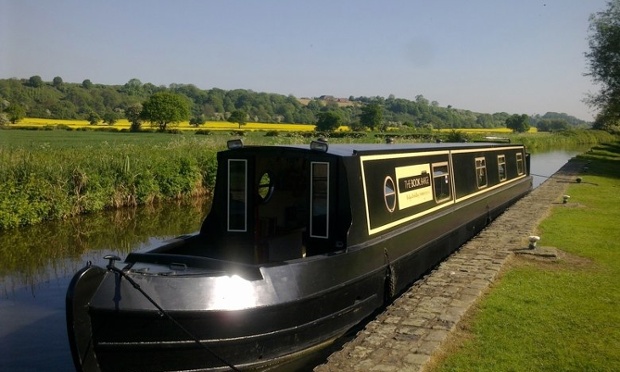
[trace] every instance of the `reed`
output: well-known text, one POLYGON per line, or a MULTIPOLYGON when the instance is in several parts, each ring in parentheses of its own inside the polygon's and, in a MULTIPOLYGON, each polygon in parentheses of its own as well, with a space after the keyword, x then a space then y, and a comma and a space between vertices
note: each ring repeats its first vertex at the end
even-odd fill
POLYGON ((176 199, 206 194, 214 188, 216 165, 215 153, 223 146, 212 138, 193 136, 170 136, 166 142, 144 140, 140 143, 111 143, 106 141, 92 142, 86 141, 81 147, 76 143, 72 145, 63 145, 59 142, 48 142, 19 146, 0 146, 0 229, 32 224, 47 220, 62 218, 114 208, 152 203, 157 200, 176 199))

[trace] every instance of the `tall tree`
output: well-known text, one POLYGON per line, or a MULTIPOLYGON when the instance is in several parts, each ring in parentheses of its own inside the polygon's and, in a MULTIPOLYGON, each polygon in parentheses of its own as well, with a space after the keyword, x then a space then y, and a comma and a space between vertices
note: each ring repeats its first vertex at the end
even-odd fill
POLYGON ((154 125, 158 126, 160 131, 165 131, 168 125, 189 119, 190 115, 190 103, 187 98, 178 94, 164 91, 153 94, 143 105, 143 108, 140 116, 143 120, 151 122, 154 125))
POLYGON ((55 76, 53 80, 53 86, 58 89, 60 89, 61 88, 63 84, 63 79, 59 76, 55 76))
POLYGON ((31 76, 28 81, 29 86, 36 88, 43 86, 43 81, 41 77, 37 75, 33 75, 35 76, 31 76))
POLYGON ((231 114, 227 120, 232 123, 236 123, 240 126, 238 127, 241 128, 241 126, 246 124, 247 117, 247 113, 245 111, 241 110, 236 110, 231 113, 231 114))
POLYGON ((371 129, 375 129, 376 127, 380 127, 383 119, 382 107, 377 103, 371 103, 362 107, 361 111, 360 120, 360 124, 371 129))
POLYGON ((614 126, 620 125, 620 0, 609 0, 607 10, 590 15, 589 53, 584 54, 589 64, 589 71, 586 75, 590 76, 594 82, 600 86, 599 92, 590 96, 587 101, 592 106, 600 110, 595 122, 595 127, 601 127, 598 129, 609 129, 614 126))
POLYGON ((318 119, 316 125, 316 131, 325 131, 329 132, 333 131, 337 129, 341 126, 343 122, 343 118, 338 112, 334 111, 328 111, 326 112, 322 112, 317 115, 318 119))
POLYGON ((12 123, 14 124, 16 123, 25 117, 26 113, 26 111, 24 107, 20 105, 15 103, 11 103, 5 110, 8 116, 8 120, 12 123))
POLYGON ((520 115, 515 114, 506 119, 505 123, 506 127, 516 132, 522 133, 528 131, 530 127, 529 122, 529 117, 525 114, 520 115))
POLYGON ((142 106, 139 102, 131 105, 125 109, 125 116, 130 123, 130 131, 135 132, 139 132, 141 129, 141 120, 140 115, 142 110, 142 106))

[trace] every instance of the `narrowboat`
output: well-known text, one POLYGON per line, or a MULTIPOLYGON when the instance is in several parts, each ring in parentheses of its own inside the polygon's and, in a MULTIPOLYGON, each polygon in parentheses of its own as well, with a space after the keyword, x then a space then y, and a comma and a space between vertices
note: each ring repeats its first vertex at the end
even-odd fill
POLYGON ((281 146, 246 146, 239 140, 231 140, 227 150, 219 152, 216 184, 211 208, 198 233, 177 237, 150 251, 130 253, 123 261, 117 256, 106 256, 107 266, 86 265, 73 278, 66 294, 67 332, 76 369, 87 371, 202 371, 266 369, 291 360, 332 342, 385 304, 445 258, 532 188, 528 155, 523 145, 504 143, 350 144, 329 144, 325 141, 314 141, 309 145, 281 146))

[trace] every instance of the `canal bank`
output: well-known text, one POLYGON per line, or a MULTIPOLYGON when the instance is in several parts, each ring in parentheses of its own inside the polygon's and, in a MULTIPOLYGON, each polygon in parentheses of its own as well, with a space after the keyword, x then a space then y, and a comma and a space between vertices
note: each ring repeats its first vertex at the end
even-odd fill
POLYGON ((533 234, 541 220, 545 218, 552 204, 562 204, 562 196, 570 183, 575 181, 582 164, 571 160, 550 178, 510 208, 477 236, 452 255, 426 276, 419 280, 371 322, 340 350, 331 355, 325 363, 316 367, 313 371, 326 372, 346 370, 359 371, 418 371, 422 370, 473 304, 482 296, 496 278, 502 268, 512 256, 513 252, 528 247, 527 237, 533 234))

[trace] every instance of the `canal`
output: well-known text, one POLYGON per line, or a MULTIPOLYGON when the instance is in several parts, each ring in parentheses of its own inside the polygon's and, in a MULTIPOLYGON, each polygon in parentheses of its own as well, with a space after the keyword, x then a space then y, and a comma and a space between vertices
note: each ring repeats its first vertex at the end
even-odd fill
MULTIPOLYGON (((89 261, 102 266, 106 264, 102 257, 112 253, 124 257, 130 252, 147 250, 172 237, 197 231, 209 207, 209 201, 204 200, 185 204, 179 203, 157 208, 153 207, 109 212, 77 218, 65 221, 0 232, 0 352, 0 371, 74 371, 69 349, 65 321, 65 293, 72 275, 89 261)), ((534 176, 534 187, 538 186, 554 173, 573 156, 586 150, 586 148, 571 150, 555 150, 531 154, 531 172, 534 176)))

